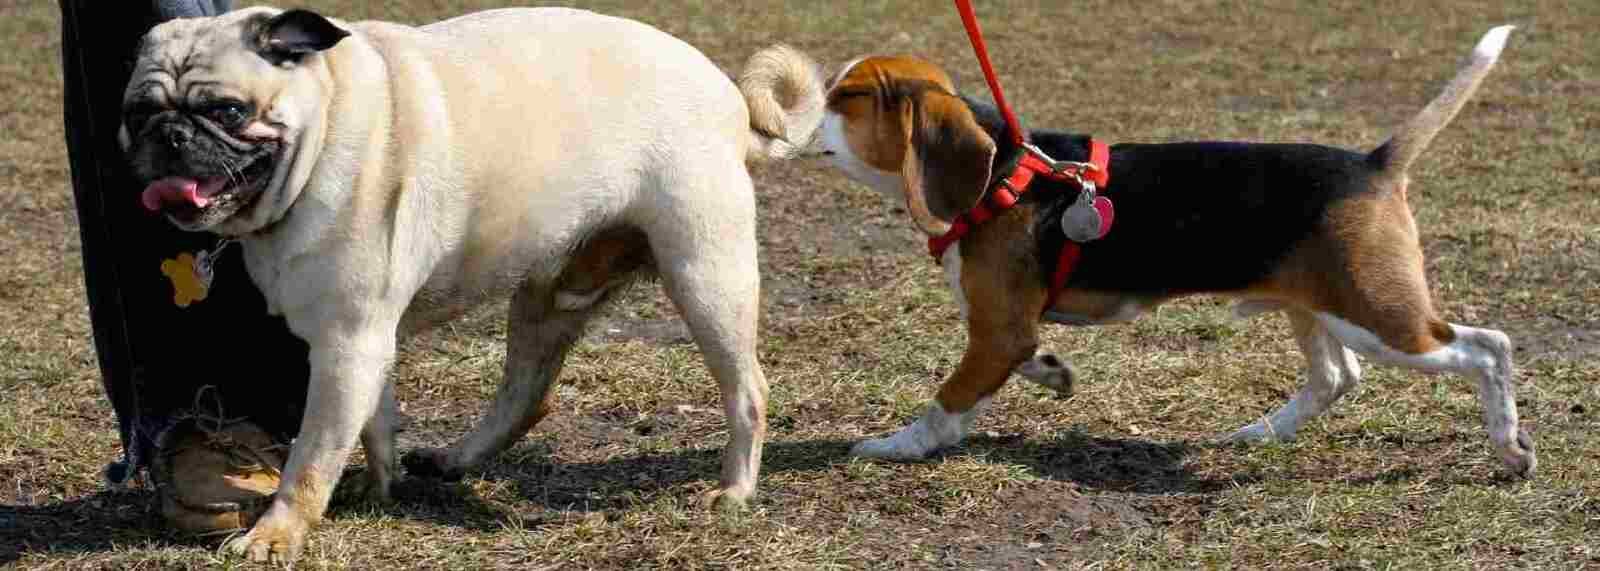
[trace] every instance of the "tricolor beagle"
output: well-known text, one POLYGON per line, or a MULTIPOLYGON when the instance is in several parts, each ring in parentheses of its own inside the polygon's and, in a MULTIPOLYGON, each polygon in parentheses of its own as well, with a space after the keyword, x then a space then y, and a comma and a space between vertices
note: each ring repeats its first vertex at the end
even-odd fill
MULTIPOLYGON (((1035 354, 1039 319, 1082 325, 1128 321, 1166 301, 1192 294, 1222 294, 1237 299, 1240 314, 1285 311, 1308 365, 1306 384, 1296 397, 1268 417, 1231 434, 1233 441, 1286 440, 1359 382, 1358 353, 1376 362, 1463 374, 1477 380, 1489 437, 1510 473, 1530 477, 1537 463, 1532 439, 1519 428, 1513 389, 1511 342, 1503 332, 1441 321, 1431 302, 1416 228, 1407 203, 1407 168, 1467 101, 1499 57, 1512 26, 1489 31, 1445 90, 1370 154, 1317 145, 1216 142, 1111 145, 1109 186, 1101 191, 1116 204, 1116 226, 1102 239, 1081 244, 1081 256, 1057 302, 1046 308, 1047 286, 1066 238, 1058 221, 1070 200, 1061 180, 1037 179, 1018 205, 975 227, 941 258, 968 325, 966 354, 920 420, 890 436, 858 443, 853 455, 912 460, 961 441, 972 420, 1014 371, 1054 388, 1070 387, 1070 369, 1052 356, 1035 354)), ((851 62, 832 79, 818 145, 831 161, 855 180, 905 205, 917 227, 934 237, 947 232, 956 217, 979 203, 1021 154, 995 107, 958 94, 946 72, 912 57, 868 57, 851 62)), ((1033 129, 1030 142, 1058 160, 1086 161, 1088 136, 1033 129)))

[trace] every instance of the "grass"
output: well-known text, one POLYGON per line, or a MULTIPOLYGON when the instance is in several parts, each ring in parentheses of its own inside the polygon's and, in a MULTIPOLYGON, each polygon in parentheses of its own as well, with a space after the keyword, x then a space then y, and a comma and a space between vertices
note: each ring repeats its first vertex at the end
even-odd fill
MULTIPOLYGON (((1473 388, 1462 379, 1369 366, 1364 385, 1289 444, 1235 447, 1211 442, 1274 408, 1298 389, 1301 361, 1281 316, 1233 321, 1219 299, 1186 300, 1129 325, 1090 329, 1046 328, 1045 345, 1073 361, 1084 375, 1075 397, 1064 401, 1021 382, 1005 387, 966 444, 921 464, 883 464, 849 459, 849 444, 908 424, 959 358, 965 340, 956 309, 905 217, 820 164, 790 163, 757 169, 765 286, 761 358, 772 387, 771 432, 758 500, 748 514, 721 518, 692 504, 713 482, 725 433, 715 389, 665 297, 652 285, 625 294, 572 355, 562 381, 560 411, 486 469, 456 485, 405 481, 396 506, 378 509, 340 503, 313 536, 302 566, 316 568, 1342 568, 1600 568, 1600 148, 1600 64, 1591 51, 1600 5, 1581 1, 1336 2, 979 3, 1010 100, 1035 124, 1088 132, 1112 141, 1219 139, 1306 141, 1369 149, 1434 94, 1483 31, 1502 23, 1518 23, 1501 64, 1413 170, 1412 199, 1439 308, 1449 320, 1504 329, 1518 344, 1517 398, 1543 461, 1537 480, 1505 481, 1484 437, 1473 388)), ((61 127, 57 11, 50 2, 17 3, 0 22, 8 57, 0 63, 0 337, 0 564, 28 568, 183 568, 233 565, 207 545, 168 537, 148 510, 148 492, 106 490, 98 470, 118 453, 113 418, 101 392, 88 324, 61 127)), ((835 65, 867 51, 913 52, 945 65, 967 91, 984 89, 953 8, 943 2, 605 2, 584 6, 653 23, 696 45, 731 72, 755 49, 783 40, 835 65)), ((498 305, 407 344, 393 375, 409 422, 402 448, 443 443, 465 431, 499 382, 504 329, 498 305)), ((413 0, 383 3, 317 0, 305 4, 345 17, 424 22, 492 5, 483 1, 413 0)))

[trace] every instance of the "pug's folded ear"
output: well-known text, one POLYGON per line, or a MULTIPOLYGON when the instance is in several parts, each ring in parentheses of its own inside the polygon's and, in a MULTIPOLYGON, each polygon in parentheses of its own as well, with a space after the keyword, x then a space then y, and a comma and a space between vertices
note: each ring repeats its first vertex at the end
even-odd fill
POLYGON ((276 65, 284 63, 297 63, 307 55, 332 48, 351 34, 312 10, 293 9, 266 19, 260 24, 257 44, 258 53, 276 65))

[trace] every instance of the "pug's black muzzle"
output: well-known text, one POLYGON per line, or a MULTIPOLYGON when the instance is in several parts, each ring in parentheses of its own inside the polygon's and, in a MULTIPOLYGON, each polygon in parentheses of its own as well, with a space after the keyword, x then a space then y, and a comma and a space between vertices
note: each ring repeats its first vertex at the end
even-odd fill
POLYGON ((192 230, 204 229, 226 220, 254 202, 264 190, 271 177, 279 144, 274 141, 260 142, 238 139, 205 120, 175 112, 168 112, 151 120, 142 130, 129 154, 135 174, 147 184, 140 198, 146 209, 163 213, 181 228, 192 230))

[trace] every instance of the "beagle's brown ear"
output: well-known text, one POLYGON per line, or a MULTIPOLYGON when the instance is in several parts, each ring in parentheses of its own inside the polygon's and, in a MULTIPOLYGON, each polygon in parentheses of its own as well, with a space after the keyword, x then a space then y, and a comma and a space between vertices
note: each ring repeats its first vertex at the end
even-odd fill
POLYGON ((917 226, 930 235, 939 235, 948 231, 955 217, 975 206, 987 189, 996 148, 994 141, 979 125, 968 107, 957 97, 934 90, 926 90, 916 95, 907 95, 900 106, 900 118, 906 142, 901 174, 908 210, 917 226))

